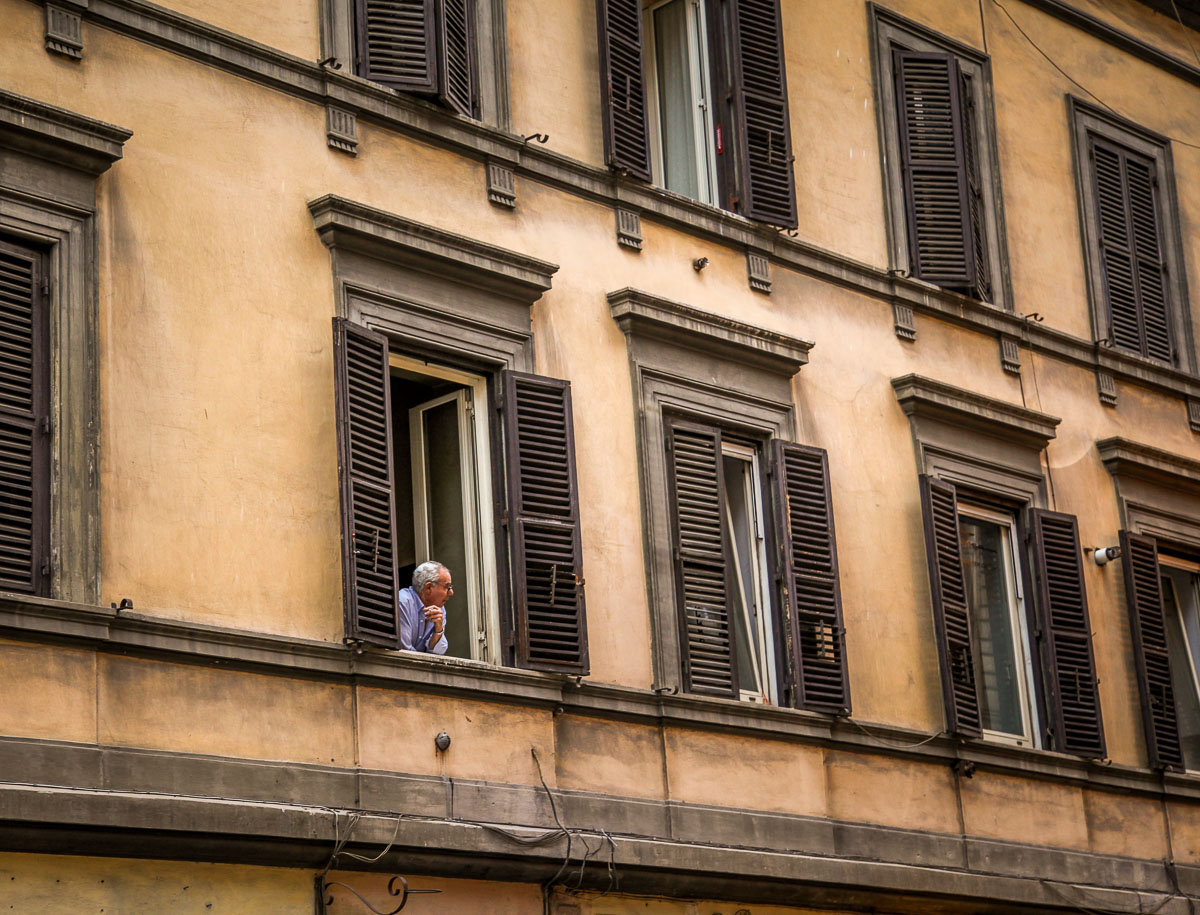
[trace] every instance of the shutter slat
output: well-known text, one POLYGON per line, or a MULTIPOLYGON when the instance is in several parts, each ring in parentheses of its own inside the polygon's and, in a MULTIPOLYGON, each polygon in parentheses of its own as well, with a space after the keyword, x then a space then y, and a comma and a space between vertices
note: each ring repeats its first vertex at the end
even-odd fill
POLYGON ((1103 758, 1106 750, 1095 670, 1089 618, 1076 519, 1071 515, 1036 509, 1029 512, 1034 544, 1033 562, 1038 589, 1049 707, 1052 723, 1054 749, 1090 758, 1103 758))
POLYGON ((730 46, 734 100, 733 113, 734 127, 742 152, 740 183, 740 210, 750 218, 786 228, 796 228, 797 222, 789 112, 779 0, 738 0, 733 7, 734 34, 730 46))
POLYGON ((643 36, 641 0, 597 0, 602 107, 606 163, 612 168, 648 181, 651 177, 647 106, 642 58, 643 36))
POLYGON ((676 558, 676 598, 681 623, 681 646, 685 689, 692 692, 736 698, 739 694, 734 641, 728 594, 728 564, 721 510, 724 483, 721 468, 721 438, 718 430, 674 420, 667 425, 669 498, 676 558))
POLYGON ((398 590, 394 552, 395 537, 388 345, 385 337, 339 318, 334 319, 334 340, 339 479, 341 496, 344 608, 346 638, 395 648, 399 646, 398 590))
POLYGON ((588 673, 587 637, 570 389, 568 382, 506 370, 502 379, 509 507, 513 518, 512 556, 518 665, 529 668, 581 674, 588 673))
POLYGON ((970 614, 966 599, 966 591, 959 533, 956 490, 953 485, 922 474, 921 491, 927 559, 946 714, 946 731, 964 736, 979 737, 982 732, 971 639, 970 614))
POLYGON ((1150 767, 1183 771, 1184 765, 1170 665, 1162 587, 1155 539, 1122 530, 1120 537, 1127 607, 1129 614, 1145 736, 1150 767))
POLYGON ((845 651, 845 640, 827 454, 824 450, 776 440, 770 445, 773 465, 775 522, 779 545, 779 573, 783 585, 784 635, 795 672, 791 679, 796 707, 842 715, 850 714, 850 698, 845 651))

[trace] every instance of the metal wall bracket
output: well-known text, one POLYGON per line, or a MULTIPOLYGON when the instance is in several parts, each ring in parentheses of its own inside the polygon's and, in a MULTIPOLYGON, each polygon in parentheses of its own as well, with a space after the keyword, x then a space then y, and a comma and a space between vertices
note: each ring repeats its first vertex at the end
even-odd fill
POLYGON ((47 3, 45 7, 45 46, 48 51, 76 60, 81 59, 83 54, 81 15, 79 10, 63 5, 47 3))
POLYGON ((619 244, 637 251, 641 251, 643 244, 640 215, 637 211, 616 207, 617 239, 619 244))
POLYGON ((900 339, 911 342, 916 341, 915 315, 912 306, 896 301, 893 305, 894 331, 900 339))
POLYGON ((329 105, 327 109, 327 140, 329 147, 345 152, 353 156, 357 155, 358 140, 357 135, 357 118, 355 113, 347 110, 329 105))
POLYGON ((374 915, 395 915, 403 909, 412 895, 442 893, 441 889, 410 889, 404 876, 396 875, 391 877, 388 883, 387 891, 390 896, 400 898, 400 902, 395 908, 386 911, 376 908, 358 891, 344 883, 326 880, 325 872, 316 875, 314 883, 316 915, 328 915, 330 907, 334 906, 334 899, 329 893, 329 887, 338 886, 348 891, 358 898, 374 915))
POLYGON ((510 165, 492 160, 488 160, 486 164, 488 200, 495 205, 511 209, 516 207, 515 183, 514 172, 510 165))
POLYGON ((748 250, 747 256, 748 281, 751 289, 760 292, 770 294, 772 285, 769 260, 765 255, 748 250))

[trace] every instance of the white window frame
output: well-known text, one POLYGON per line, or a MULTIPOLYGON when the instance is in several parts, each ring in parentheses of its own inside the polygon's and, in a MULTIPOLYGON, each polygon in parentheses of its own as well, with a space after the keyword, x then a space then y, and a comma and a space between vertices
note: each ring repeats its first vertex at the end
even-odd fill
MULTIPOLYGON (((1023 567, 1019 547, 1020 541, 1015 517, 1009 513, 986 508, 959 500, 958 513, 974 519, 996 524, 1007 532, 1008 547, 1005 551, 1005 571, 1010 587, 1010 598, 1009 602, 1010 624, 1018 635, 1017 648, 1021 656, 1019 660, 1025 675, 1017 679, 1021 717, 1024 734, 1018 735, 984 728, 982 732, 985 739, 1025 747, 1039 747, 1040 727, 1034 697, 1035 672, 1029 637, 1027 607, 1021 571, 1023 567)), ((976 671, 976 689, 982 691, 981 672, 976 671)))
MULTIPOLYGON (((1192 645, 1184 615, 1184 607, 1177 590, 1174 598, 1179 617, 1179 622, 1189 666, 1192 686, 1196 697, 1200 702, 1200 676, 1198 676, 1196 666, 1197 650, 1200 650, 1200 645, 1192 645)), ((1165 554, 1159 552, 1158 561, 1160 566, 1187 573, 1192 577, 1192 587, 1194 592, 1200 589, 1200 563, 1165 554)), ((1196 604, 1198 613, 1200 613, 1200 593, 1194 593, 1192 599, 1196 604)), ((1172 588, 1175 589, 1175 582, 1168 578, 1172 588)), ((1196 769, 1186 769, 1190 772, 1200 771, 1196 769)))
POLYGON ((691 71, 693 127, 697 142, 694 149, 698 180, 698 201, 717 207, 717 165, 715 156, 709 48, 707 42, 707 12, 705 0, 660 0, 647 3, 644 9, 644 51, 647 93, 649 100, 651 153, 654 165, 654 183, 665 189, 665 164, 663 151, 656 36, 654 29, 654 11, 673 2, 684 2, 688 8, 687 24, 688 58, 691 71))
POLYGON ((462 574, 456 575, 456 593, 465 596, 468 610, 468 623, 475 637, 472 643, 472 658, 490 664, 502 664, 502 644, 499 636, 498 577, 496 565, 491 459, 491 442, 486 405, 488 401, 487 380, 481 376, 393 354, 389 358, 390 367, 459 384, 464 388, 422 404, 410 411, 410 442, 412 463, 414 528, 418 557, 428 554, 428 510, 425 501, 423 430, 415 413, 452 400, 459 401, 460 440, 469 444, 471 453, 463 455, 462 476, 467 564, 465 588, 462 574))
MULTIPOLYGON (((765 704, 778 705, 777 667, 770 583, 768 573, 760 460, 757 450, 752 447, 723 441, 721 451, 722 460, 728 457, 748 464, 748 472, 744 473, 746 505, 750 508, 752 555, 751 579, 754 591, 753 597, 758 609, 758 626, 753 628, 750 620, 744 617, 747 631, 755 634, 757 645, 750 646, 750 653, 755 659, 755 676, 761 688, 757 691, 739 690, 740 700, 765 704)), ((724 521, 729 530, 730 560, 734 566, 737 602, 742 605, 742 578, 737 551, 733 538, 733 525, 727 494, 724 521)), ((747 615, 749 608, 741 605, 738 612, 747 615)))

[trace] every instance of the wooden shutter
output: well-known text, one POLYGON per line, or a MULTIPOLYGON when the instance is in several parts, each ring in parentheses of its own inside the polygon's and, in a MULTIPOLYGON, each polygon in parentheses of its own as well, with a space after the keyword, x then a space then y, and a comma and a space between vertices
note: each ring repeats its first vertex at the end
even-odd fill
POLYGON ((1089 618, 1076 519, 1071 515, 1035 509, 1030 514, 1034 546, 1034 566, 1039 598, 1043 653, 1054 749, 1091 758, 1104 758, 1105 745, 1095 672, 1089 618))
POLYGON ((790 125, 779 0, 736 0, 733 11, 730 49, 734 100, 733 111, 735 135, 739 144, 742 174, 738 178, 740 200, 735 208, 750 218, 778 226, 794 228, 797 222, 790 125))
POLYGON ((922 474, 921 487, 925 536, 932 602, 946 713, 946 731, 968 737, 979 737, 982 731, 972 649, 970 614, 967 602, 958 519, 956 490, 953 485, 922 474))
POLYGON ((1154 163, 1117 146, 1094 140, 1091 147, 1105 300, 1110 320, 1110 337, 1113 345, 1171 363, 1174 357, 1165 279, 1165 263, 1159 225, 1158 182, 1154 163))
POLYGON ((339 318, 334 318, 334 345, 338 464, 341 501, 344 606, 346 639, 393 647, 399 646, 396 567, 394 553, 395 535, 388 343, 385 337, 339 318))
POLYGON ((642 55, 643 37, 641 0, 597 0, 597 4, 603 122, 606 162, 610 167, 648 181, 651 177, 646 95, 642 55))
POLYGON ((1184 769, 1170 665, 1156 539, 1122 531, 1120 537, 1127 605, 1129 615, 1147 749, 1151 768, 1184 769))
POLYGON ((728 592, 729 566, 725 526, 722 519, 724 484, 721 460, 721 437, 720 430, 672 419, 667 424, 668 490, 676 574, 676 598, 680 617, 682 658, 686 691, 735 698, 739 696, 734 636, 728 592))
POLYGON ((506 370, 503 374, 503 408, 511 533, 517 664, 522 667, 579 674, 588 674, 588 655, 570 388, 569 382, 506 370))
POLYGON ((0 589, 43 595, 49 594, 49 376, 48 317, 43 285, 43 260, 37 252, 0 241, 0 589))
POLYGON ((957 59, 951 54, 893 50, 899 122, 900 153, 903 170, 912 274, 926 281, 973 296, 980 296, 977 245, 983 247, 982 199, 973 196, 969 171, 976 164, 978 151, 973 120, 968 135, 967 120, 974 115, 964 104, 964 81, 957 59), (974 144, 968 160, 967 142, 974 144))
POLYGON ((791 647, 793 702, 797 707, 843 715, 850 714, 850 702, 838 565, 826 451, 777 440, 771 444, 776 520, 779 547, 778 570, 782 585, 786 640, 791 647))
POLYGON ((366 78, 410 93, 433 96, 461 114, 473 116, 476 92, 476 69, 474 39, 474 0, 356 0, 358 55, 357 72, 366 78))
POLYGON ((983 188, 979 165, 979 144, 975 98, 971 78, 960 71, 960 91, 964 158, 967 189, 968 213, 975 273, 973 288, 968 289, 967 293, 973 297, 985 301, 990 301, 992 297, 990 260, 988 249, 983 188))

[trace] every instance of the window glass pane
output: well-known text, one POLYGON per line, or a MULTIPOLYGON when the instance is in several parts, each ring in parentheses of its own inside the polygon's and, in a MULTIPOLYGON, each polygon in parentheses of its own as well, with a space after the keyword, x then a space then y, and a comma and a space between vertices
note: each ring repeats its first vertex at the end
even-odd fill
POLYGON ((1164 611, 1173 689, 1185 767, 1192 770, 1200 770, 1200 711, 1193 665, 1198 644, 1197 595, 1196 576, 1185 571, 1163 567, 1162 583, 1164 611))
POLYGON ((1022 679, 1024 675, 1023 653, 1017 648, 1019 635, 1014 628, 1014 592, 1010 569, 1009 527, 964 515, 959 516, 964 572, 971 619, 976 680, 983 729, 1022 736, 1026 734, 1023 718, 1022 679))
POLYGON ((435 559, 449 568, 457 588, 462 590, 463 599, 450 601, 446 606, 448 647, 447 655, 471 658, 472 627, 467 614, 466 595, 467 573, 462 476, 463 449, 460 440, 459 401, 451 400, 423 411, 426 465, 425 469, 430 555, 418 560, 435 559))
POLYGON ((729 531, 735 589, 732 611, 735 616, 739 685, 742 690, 762 693, 760 661, 762 654, 758 636, 760 625, 755 598, 755 581, 753 507, 748 500, 749 475, 752 467, 751 462, 724 455, 723 464, 726 503, 725 510, 726 523, 729 531))
POLYGON ((656 8, 652 12, 662 151, 664 167, 663 184, 668 189, 696 199, 700 197, 695 130, 695 109, 697 88, 693 83, 693 69, 689 48, 687 0, 673 0, 656 8))

